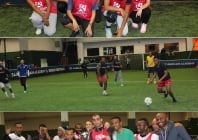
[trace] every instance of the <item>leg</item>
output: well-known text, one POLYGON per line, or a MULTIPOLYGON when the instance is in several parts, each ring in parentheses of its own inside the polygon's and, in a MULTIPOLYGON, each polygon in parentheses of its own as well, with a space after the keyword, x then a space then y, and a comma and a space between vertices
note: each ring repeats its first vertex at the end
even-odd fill
POLYGON ((8 95, 6 91, 4 83, 0 82, 0 87, 5 95, 7 98, 8 96, 8 95))
POLYGON ((104 15, 106 18, 106 25, 105 29, 106 33, 106 37, 112 37, 112 33, 111 28, 112 23, 115 23, 116 22, 116 18, 114 17, 113 19, 112 16, 111 17, 110 12, 106 10, 105 12, 104 10, 104 15))
POLYGON ((121 69, 118 73, 121 84, 121 86, 124 86, 124 82, 122 74, 122 73, 121 69))
POLYGON ((114 82, 116 83, 117 82, 118 72, 119 71, 114 71, 114 82))
POLYGON ((147 24, 149 20, 151 15, 151 12, 150 8, 147 8, 142 11, 141 21, 142 23, 140 31, 141 33, 145 33, 147 29, 147 24))
POLYGON ((42 17, 38 14, 35 12, 33 12, 30 18, 32 22, 34 27, 37 29, 36 32, 37 35, 41 34, 43 26, 42 19, 42 17))
POLYGON ((173 93, 171 89, 171 82, 172 81, 168 80, 166 82, 166 87, 167 95, 170 95, 172 98, 173 102, 176 102, 176 100, 173 93))
POLYGON ((57 16, 57 14, 53 13, 51 13, 49 17, 49 26, 45 26, 44 24, 44 33, 48 36, 52 36, 56 31, 57 16))
MULTIPOLYGON (((123 17, 121 16, 117 16, 117 29, 121 27, 123 21, 123 17)), ((128 24, 126 23, 122 33, 122 36, 127 36, 128 32, 128 24)))

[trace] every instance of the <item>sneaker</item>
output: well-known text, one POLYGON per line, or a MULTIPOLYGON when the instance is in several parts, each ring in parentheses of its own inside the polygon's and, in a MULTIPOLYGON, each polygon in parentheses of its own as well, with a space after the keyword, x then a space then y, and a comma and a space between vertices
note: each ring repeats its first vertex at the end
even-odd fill
POLYGON ((24 91, 24 93, 27 93, 27 91, 24 91))
POLYGON ((12 98, 15 98, 15 94, 13 93, 11 94, 12 98))
POLYGON ((137 23, 133 23, 132 21, 132 27, 136 29, 140 28, 139 27, 137 23))
POLYGON ((40 35, 42 33, 42 29, 38 28, 37 28, 35 33, 36 35, 40 35))
POLYGON ((107 96, 107 93, 104 89, 103 94, 105 96, 107 96))
POLYGON ((8 97, 9 97, 7 93, 8 92, 4 92, 5 96, 8 97))
POLYGON ((173 99, 173 103, 176 103, 177 101, 174 97, 173 99))
POLYGON ((147 24, 143 23, 142 23, 140 31, 141 33, 145 33, 147 28, 147 24))
POLYGON ((167 98, 168 95, 167 91, 165 91, 164 96, 164 98, 167 98))
POLYGON ((158 82, 155 80, 154 79, 153 84, 156 84, 158 82))
POLYGON ((106 37, 109 38, 113 37, 112 36, 111 28, 105 28, 106 33, 106 37))
POLYGON ((72 34, 71 32, 70 37, 75 37, 80 34, 79 30, 77 31, 72 31, 72 34))

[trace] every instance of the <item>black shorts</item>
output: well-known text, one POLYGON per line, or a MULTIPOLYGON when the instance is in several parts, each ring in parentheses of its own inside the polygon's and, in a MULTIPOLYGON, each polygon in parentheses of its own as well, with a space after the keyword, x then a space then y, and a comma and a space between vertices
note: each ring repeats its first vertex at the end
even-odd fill
POLYGON ((148 73, 154 73, 154 67, 148 67, 147 70, 148 68, 148 73))
MULTIPOLYGON (((90 22, 89 20, 86 20, 76 16, 74 16, 78 24, 81 25, 84 37, 85 35, 86 37, 85 31, 88 26, 90 22)), ((62 25, 66 26, 67 25, 73 22, 72 21, 67 15, 63 17, 61 21, 62 25)), ((91 26, 93 34, 92 33, 92 37, 94 33, 94 24, 92 24, 92 28, 91 26)))

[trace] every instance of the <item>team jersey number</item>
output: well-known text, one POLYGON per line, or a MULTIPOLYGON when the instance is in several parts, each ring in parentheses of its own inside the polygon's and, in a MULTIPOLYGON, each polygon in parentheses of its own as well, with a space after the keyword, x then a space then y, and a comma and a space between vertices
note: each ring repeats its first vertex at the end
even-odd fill
POLYGON ((136 6, 137 11, 139 9, 143 6, 143 3, 137 3, 136 6))

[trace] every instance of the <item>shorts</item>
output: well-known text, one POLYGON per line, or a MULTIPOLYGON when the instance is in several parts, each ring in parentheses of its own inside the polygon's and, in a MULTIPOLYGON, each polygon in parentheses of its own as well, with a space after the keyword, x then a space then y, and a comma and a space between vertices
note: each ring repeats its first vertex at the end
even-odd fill
POLYGON ((5 87, 10 89, 11 88, 12 88, 10 83, 9 82, 7 83, 0 82, 0 88, 4 88, 5 87))
POLYGON ((171 86, 172 84, 172 83, 171 79, 167 79, 169 80, 162 81, 158 83, 158 88, 162 88, 166 86, 171 86))
POLYGON ((102 83, 107 81, 108 78, 106 74, 98 76, 97 75, 97 79, 98 83, 102 83))
POLYGON ((147 70, 148 68, 148 73, 154 73, 154 67, 148 67, 147 70))

